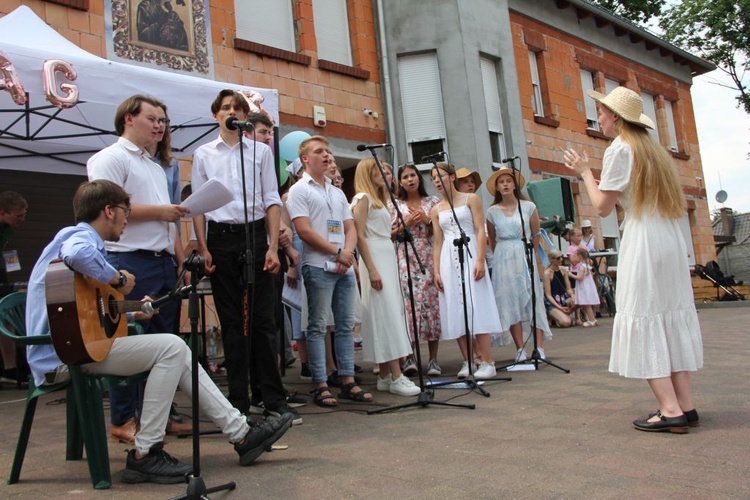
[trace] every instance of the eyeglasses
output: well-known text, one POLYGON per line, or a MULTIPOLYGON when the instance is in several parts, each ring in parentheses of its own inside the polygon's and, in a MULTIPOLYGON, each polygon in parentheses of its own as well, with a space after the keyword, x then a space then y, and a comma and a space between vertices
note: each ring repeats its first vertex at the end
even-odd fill
POLYGON ((13 216, 14 217, 18 219, 25 219, 27 215, 27 213, 29 212, 25 211, 24 212, 16 214, 12 214, 13 216))
POLYGON ((170 122, 170 120, 166 118, 159 118, 152 116, 145 118, 152 123, 157 123, 161 125, 169 126, 170 122))
POLYGON ((552 257, 551 260, 561 260, 564 258, 561 256, 557 257, 552 257))
POLYGON ((124 212, 125 218, 128 218, 132 210, 132 208, 131 207, 123 206, 112 206, 112 208, 119 208, 123 210, 124 212))

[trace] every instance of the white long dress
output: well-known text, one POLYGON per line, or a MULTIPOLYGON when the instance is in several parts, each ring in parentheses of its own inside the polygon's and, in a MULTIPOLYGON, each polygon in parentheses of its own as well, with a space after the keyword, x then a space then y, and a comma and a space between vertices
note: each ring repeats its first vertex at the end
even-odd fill
MULTIPOLYGON (((492 205, 487 212, 487 223, 493 226, 495 234, 495 249, 493 253, 493 266, 492 283, 496 302, 502 324, 507 328, 518 323, 523 323, 524 336, 529 335, 531 330, 532 310, 531 281, 527 263, 520 218, 517 210, 507 217, 498 205, 492 205)), ((548 323, 540 274, 534 257, 534 269, 536 305, 536 320, 537 328, 543 331, 545 339, 552 339, 552 334, 548 323)), ((531 238, 530 219, 536 208, 535 204, 526 200, 521 200, 521 207, 527 238, 531 238)), ((506 345, 510 343, 509 333, 500 340, 499 345, 506 345)))
POLYGON ((360 256, 359 265, 361 292, 362 334, 363 340, 363 360, 382 363, 410 355, 412 350, 406 326, 404 305, 398 273, 398 264, 395 249, 390 237, 391 223, 390 215, 386 206, 379 209, 373 208, 370 196, 364 193, 359 193, 352 199, 352 210, 357 203, 368 203, 368 213, 365 231, 365 238, 374 264, 381 278, 383 286, 379 291, 372 288, 368 269, 360 256))
MULTIPOLYGON (((499 337, 504 329, 500 320, 490 280, 487 273, 478 281, 474 280, 473 273, 477 255, 476 243, 477 237, 471 210, 466 204, 454 207, 458 221, 469 239, 468 247, 472 256, 465 254, 464 263, 468 323, 471 334, 489 334, 499 337)), ((440 273, 443 283, 444 292, 439 293, 440 314, 442 330, 442 340, 455 339, 465 335, 465 328, 458 248, 452 242, 461 235, 453 219, 453 215, 450 210, 439 211, 439 222, 444 237, 440 257, 440 273)))
POLYGON ((633 160, 630 146, 617 137, 605 152, 599 190, 620 192, 619 202, 626 211, 618 261, 616 303, 617 311, 614 321, 609 371, 631 378, 656 378, 669 377, 672 371, 695 371, 703 367, 703 352, 702 341, 689 272, 686 247, 677 219, 669 219, 644 213, 638 219, 633 216, 630 203, 631 191, 630 184, 633 160))

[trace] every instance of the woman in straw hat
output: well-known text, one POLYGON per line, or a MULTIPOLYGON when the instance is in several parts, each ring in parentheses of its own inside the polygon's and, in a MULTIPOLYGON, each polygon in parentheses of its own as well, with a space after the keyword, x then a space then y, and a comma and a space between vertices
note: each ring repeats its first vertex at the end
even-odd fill
MULTIPOLYGON (((541 238, 538 233, 540 229, 540 221, 536 207, 533 202, 524 199, 519 190, 525 185, 525 180, 520 173, 509 168, 501 168, 493 173, 487 181, 487 189, 494 198, 493 205, 487 210, 487 228, 493 255, 493 270, 492 281, 496 303, 500 314, 501 323, 508 328, 516 348, 515 360, 520 363, 528 358, 524 348, 524 330, 531 332, 532 310, 532 283, 526 258, 521 222, 522 216, 526 236, 533 241, 535 250, 539 245, 541 238), (519 199, 521 214, 519 214, 519 199)), ((534 288, 536 299, 535 309, 537 350, 542 359, 546 358, 543 347, 545 338, 550 340, 552 336, 548 323, 538 264, 534 257, 534 288)))
POLYGON ((432 167, 431 174, 433 184, 444 199, 430 211, 434 235, 433 258, 435 284, 439 292, 440 314, 443 339, 457 339, 464 361, 458 374, 458 378, 466 378, 470 372, 465 326, 467 322, 472 336, 477 342, 481 364, 474 374, 475 379, 487 379, 496 376, 496 371, 491 354, 490 335, 499 335, 503 330, 493 296, 492 285, 486 272, 485 258, 484 220, 481 199, 475 194, 458 192, 455 187, 455 171, 452 165, 441 162, 432 167), (457 247, 453 242, 460 237, 459 225, 469 239, 462 269, 457 247), (463 297, 461 283, 462 271, 465 278, 467 319, 464 316, 463 297), (450 207, 449 200, 454 208, 453 212, 450 207))
POLYGON ((687 251, 678 221, 685 213, 684 200, 676 170, 666 149, 654 140, 646 129, 655 126, 642 112, 643 104, 640 96, 628 88, 618 87, 606 96, 592 90, 588 94, 600 103, 598 119, 604 134, 615 138, 604 154, 601 180, 598 184, 590 168, 587 154, 579 155, 573 148, 564 152, 565 165, 581 175, 591 201, 600 216, 607 216, 618 202, 626 210, 618 264, 617 314, 614 319, 612 346, 609 370, 626 377, 646 379, 659 404, 658 412, 632 422, 637 430, 686 433, 689 426, 697 426, 699 422, 692 396, 690 374, 703 366, 703 353, 701 335, 694 303, 687 259, 687 251))

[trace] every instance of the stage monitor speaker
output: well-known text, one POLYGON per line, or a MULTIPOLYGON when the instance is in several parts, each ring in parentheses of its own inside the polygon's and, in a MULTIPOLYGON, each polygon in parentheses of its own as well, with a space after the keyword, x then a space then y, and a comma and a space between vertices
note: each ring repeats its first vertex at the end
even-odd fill
POLYGON ((542 227, 549 229, 554 227, 557 221, 564 223, 575 222, 575 205, 569 179, 558 177, 547 179, 538 181, 530 181, 527 185, 527 191, 531 200, 536 204, 539 216, 542 220, 542 227))

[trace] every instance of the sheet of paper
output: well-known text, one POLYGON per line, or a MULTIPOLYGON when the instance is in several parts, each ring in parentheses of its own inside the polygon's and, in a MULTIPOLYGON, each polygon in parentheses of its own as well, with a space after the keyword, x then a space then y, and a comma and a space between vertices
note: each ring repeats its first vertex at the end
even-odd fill
POLYGON ((181 204, 191 212, 185 216, 191 218, 222 207, 234 199, 230 190, 221 183, 215 179, 210 179, 198 189, 181 204))

